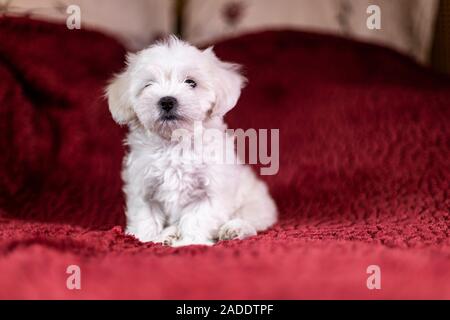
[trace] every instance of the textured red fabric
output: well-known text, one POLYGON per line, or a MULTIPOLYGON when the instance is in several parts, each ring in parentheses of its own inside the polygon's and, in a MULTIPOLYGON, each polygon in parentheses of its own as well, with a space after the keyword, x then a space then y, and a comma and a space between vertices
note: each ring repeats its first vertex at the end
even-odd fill
POLYGON ((328 298, 450 298, 449 182, 450 174, 450 81, 419 66, 407 58, 388 49, 323 35, 284 31, 257 33, 222 42, 215 47, 221 58, 244 64, 249 83, 238 105, 227 117, 231 128, 280 128, 280 171, 276 176, 265 176, 281 213, 279 223, 273 228, 247 240, 222 242, 212 247, 193 246, 175 249, 149 243, 144 245, 123 233, 124 222, 120 172, 124 149, 121 142, 124 132, 111 119, 101 92, 108 78, 123 66, 124 49, 113 40, 96 32, 66 30, 63 26, 17 18, 1 18, 0 23, 0 244, 0 298, 212 298, 275 298, 279 299, 328 298), (68 290, 66 268, 73 263, 81 267, 81 290, 68 290), (381 269, 381 290, 368 290, 366 267, 377 264, 381 269))

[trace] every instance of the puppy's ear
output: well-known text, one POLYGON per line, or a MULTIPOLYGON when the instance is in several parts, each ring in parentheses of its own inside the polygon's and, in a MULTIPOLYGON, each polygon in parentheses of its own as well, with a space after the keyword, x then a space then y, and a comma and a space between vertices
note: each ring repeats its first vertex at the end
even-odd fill
MULTIPOLYGON (((130 79, 128 67, 122 72, 114 77, 106 89, 106 96, 108 100, 109 109, 111 113, 113 118, 118 124, 123 125, 128 123, 135 118, 135 114, 132 107, 130 91, 130 79)), ((130 61, 133 57, 130 55, 128 55, 127 59, 127 63, 129 66, 130 61)))
POLYGON ((216 99, 215 104, 212 110, 211 116, 217 116, 222 117, 235 106, 239 98, 242 89, 246 83, 246 78, 240 74, 241 66, 237 64, 224 62, 218 59, 214 52, 212 46, 203 51, 203 54, 207 55, 212 63, 213 88, 216 93, 216 99))

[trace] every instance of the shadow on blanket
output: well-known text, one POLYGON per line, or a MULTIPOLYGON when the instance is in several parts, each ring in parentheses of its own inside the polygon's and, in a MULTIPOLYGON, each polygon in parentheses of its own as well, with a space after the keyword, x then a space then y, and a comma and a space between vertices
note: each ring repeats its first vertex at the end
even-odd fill
POLYGON ((111 120, 102 92, 107 80, 123 67, 124 49, 113 40, 96 32, 68 30, 62 26, 19 18, 0 18, 0 236, 0 298, 366 298, 450 298, 450 242, 449 237, 450 185, 450 80, 435 75, 399 54, 387 49, 328 36, 287 31, 267 32, 244 36, 219 43, 215 50, 221 58, 244 64, 249 83, 237 107, 227 116, 231 128, 280 128, 280 172, 274 176, 265 176, 281 212, 281 220, 273 229, 247 240, 223 242, 211 248, 193 247, 174 249, 152 244, 140 244, 135 239, 122 235, 124 222, 120 175, 124 131, 111 120), (72 264, 80 265, 82 272, 82 290, 67 290, 66 285, 66 267, 72 264), (382 275, 382 290, 367 290, 368 265, 379 265, 382 275))

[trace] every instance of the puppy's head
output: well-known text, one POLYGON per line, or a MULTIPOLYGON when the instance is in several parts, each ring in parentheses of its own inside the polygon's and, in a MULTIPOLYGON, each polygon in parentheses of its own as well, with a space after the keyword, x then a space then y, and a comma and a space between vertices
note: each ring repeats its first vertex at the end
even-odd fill
POLYGON ((137 53, 128 55, 126 69, 120 74, 115 77, 106 90, 110 111, 115 121, 120 124, 127 124, 134 123, 165 138, 170 138, 172 131, 179 128, 192 129, 194 122, 222 123, 223 116, 234 107, 238 99, 245 80, 239 73, 239 65, 223 62, 218 59, 211 48, 202 51, 173 37, 167 41, 159 43, 137 53))

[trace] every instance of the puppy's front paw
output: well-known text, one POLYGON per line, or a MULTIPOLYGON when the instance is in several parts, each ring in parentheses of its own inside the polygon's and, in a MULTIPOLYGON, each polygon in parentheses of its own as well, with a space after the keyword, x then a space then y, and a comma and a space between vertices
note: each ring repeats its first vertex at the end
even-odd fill
POLYGON ((165 228, 157 238, 154 242, 160 243, 166 246, 172 246, 175 241, 179 239, 178 227, 174 226, 170 226, 165 228))
POLYGON ((219 240, 243 239, 257 234, 255 228, 245 221, 240 219, 233 219, 224 224, 220 229, 218 236, 219 240))

